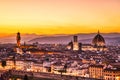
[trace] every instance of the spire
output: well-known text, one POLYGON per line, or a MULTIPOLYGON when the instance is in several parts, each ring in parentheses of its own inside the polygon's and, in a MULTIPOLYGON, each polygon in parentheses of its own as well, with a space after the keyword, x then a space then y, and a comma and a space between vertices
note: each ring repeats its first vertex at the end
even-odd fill
POLYGON ((98 29, 98 34, 100 34, 99 30, 98 29))

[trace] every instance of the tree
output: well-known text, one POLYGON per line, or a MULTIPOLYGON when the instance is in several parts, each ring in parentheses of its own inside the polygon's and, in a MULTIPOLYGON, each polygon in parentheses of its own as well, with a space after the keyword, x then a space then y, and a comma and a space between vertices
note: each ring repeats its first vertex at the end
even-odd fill
POLYGON ((67 71, 67 64, 65 64, 64 66, 65 74, 67 71))
POLYGON ((17 80, 17 76, 13 76, 9 79, 13 80, 17 80))
POLYGON ((61 78, 62 76, 63 70, 59 70, 57 71, 61 73, 61 78))
POLYGON ((4 67, 6 66, 6 61, 4 60, 2 60, 2 62, 1 66, 4 67))
POLYGON ((14 54, 12 59, 14 64, 14 69, 16 65, 16 63, 15 57, 16 57, 14 54))
POLYGON ((26 75, 25 75, 23 80, 28 80, 28 76, 26 75))
POLYGON ((61 73, 61 77, 62 75, 62 73, 66 73, 66 70, 64 69, 59 70, 57 71, 61 73))
POLYGON ((61 75, 62 77, 62 73, 66 73, 67 71, 67 66, 68 68, 67 64, 65 64, 63 69, 57 71, 61 73, 61 75))

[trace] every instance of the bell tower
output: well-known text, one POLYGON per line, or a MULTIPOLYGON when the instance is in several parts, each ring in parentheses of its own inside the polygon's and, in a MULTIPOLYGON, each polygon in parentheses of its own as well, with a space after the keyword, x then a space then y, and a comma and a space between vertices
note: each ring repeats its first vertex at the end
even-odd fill
POLYGON ((20 43, 21 39, 20 32, 18 32, 17 35, 16 39, 17 41, 17 47, 20 47, 20 43))
POLYGON ((78 40, 78 36, 73 36, 73 50, 75 51, 79 50, 79 45, 78 40))

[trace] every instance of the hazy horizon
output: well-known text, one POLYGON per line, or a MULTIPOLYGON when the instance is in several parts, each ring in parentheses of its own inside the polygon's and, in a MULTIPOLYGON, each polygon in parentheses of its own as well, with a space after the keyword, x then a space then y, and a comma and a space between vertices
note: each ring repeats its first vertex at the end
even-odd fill
MULTIPOLYGON (((19 31, 21 35, 32 35, 45 36, 56 36, 54 35, 59 36, 60 36, 64 35, 62 36, 67 35, 72 35, 83 34, 87 35, 88 34, 97 34, 97 32, 89 33, 81 33, 69 34, 63 34, 65 33, 61 34, 63 33, 59 34, 42 34, 30 33, 22 33, 19 31)), ((1 36, 0 37, 7 37, 12 36, 16 36, 17 32, 15 33, 0 33, 1 36)), ((100 34, 120 34, 120 32, 114 32, 102 33, 100 31, 100 34)))
MULTIPOLYGON (((25 34, 21 33, 21 43, 23 44, 25 42, 29 43, 30 42, 31 43, 38 42, 42 44, 47 43, 52 43, 50 44, 55 43, 66 43, 70 42, 73 38, 73 35, 76 35, 74 34, 61 34, 47 35, 43 35, 31 34, 27 34, 29 33, 25 34)), ((119 37, 120 33, 101 33, 102 36, 106 39, 108 40, 106 41, 111 43, 111 41, 112 39, 112 42, 116 42, 117 43, 116 41, 120 42, 120 35, 119 37)), ((84 33, 86 34, 82 33, 76 34, 77 36, 78 36, 78 40, 81 40, 83 42, 90 42, 90 40, 94 38, 97 33, 98 32, 94 33, 90 33, 88 34, 84 33)), ((0 43, 16 43, 16 35, 17 37, 16 33, 8 36, 6 36, 0 37, 0 43)))

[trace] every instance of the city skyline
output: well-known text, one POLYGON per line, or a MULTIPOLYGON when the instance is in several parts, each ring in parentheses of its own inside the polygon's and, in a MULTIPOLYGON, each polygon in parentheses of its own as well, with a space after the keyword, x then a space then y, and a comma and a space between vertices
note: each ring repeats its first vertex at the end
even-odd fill
POLYGON ((43 34, 47 35, 60 34, 68 34, 87 33, 96 33, 98 29, 102 33, 112 33, 114 32, 119 33, 120 31, 119 26, 120 28, 120 22, 119 24, 120 18, 120 1, 118 0, 99 0, 101 1, 95 0, 43 0, 16 0, 0 0, 0 8, 1 12, 0 17, 0 30, 1 28, 0 36, 5 36, 9 34, 15 33, 19 31, 24 34, 26 33, 30 34, 34 33, 35 34, 43 34))
POLYGON ((0 0, 0 80, 120 80, 120 0, 0 0))

